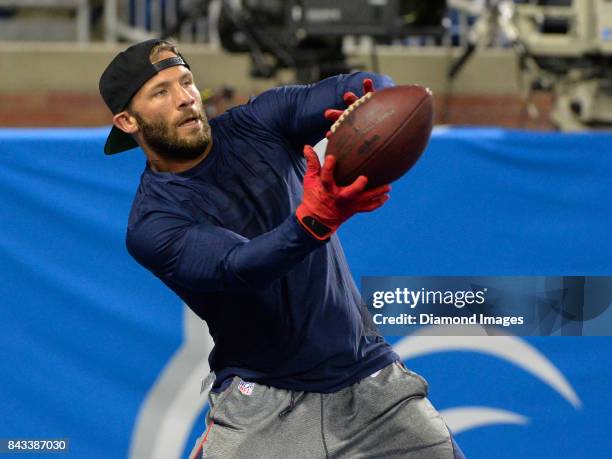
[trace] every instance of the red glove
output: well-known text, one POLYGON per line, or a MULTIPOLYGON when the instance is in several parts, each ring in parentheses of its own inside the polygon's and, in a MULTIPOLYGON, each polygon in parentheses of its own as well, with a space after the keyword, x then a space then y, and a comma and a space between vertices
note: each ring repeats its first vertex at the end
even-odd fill
MULTIPOLYGON (((324 113, 325 118, 333 123, 343 114, 344 110, 331 109, 327 109, 324 113)), ((347 106, 347 107, 351 105, 360 98, 352 92, 350 91, 343 94, 343 99, 347 106)), ((363 80, 363 93, 364 95, 371 92, 375 92, 372 79, 367 78, 363 80)), ((326 133, 326 138, 331 134, 331 130, 326 133)))
POLYGON ((336 158, 330 155, 326 157, 322 168, 317 155, 310 145, 306 145, 303 152, 307 162, 307 169, 304 179, 304 194, 302 203, 298 207, 296 213, 298 220, 306 230, 319 240, 325 240, 345 221, 357 212, 369 212, 382 206, 390 198, 387 194, 391 188, 388 184, 364 192, 368 179, 364 176, 359 176, 351 185, 344 187, 336 185, 333 174, 336 158))

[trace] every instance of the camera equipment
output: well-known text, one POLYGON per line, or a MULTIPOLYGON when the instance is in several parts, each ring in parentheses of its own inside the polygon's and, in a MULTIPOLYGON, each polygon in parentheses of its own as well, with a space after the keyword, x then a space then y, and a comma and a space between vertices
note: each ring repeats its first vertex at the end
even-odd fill
POLYGON ((551 116, 553 122, 562 130, 579 130, 612 126, 612 66, 610 60, 612 53, 612 3, 608 0, 542 0, 528 1, 488 0, 482 13, 472 27, 469 42, 463 54, 450 69, 448 78, 453 79, 480 45, 491 41, 495 34, 502 33, 519 54, 523 79, 528 86, 528 92, 535 88, 550 89, 555 93, 556 101, 551 116))
MULTIPOLYGON (((222 4, 218 21, 218 29, 221 45, 226 51, 249 53, 252 61, 251 74, 255 77, 273 77, 281 68, 295 68, 298 81, 304 83, 315 81, 330 75, 350 71, 342 46, 344 36, 350 35, 355 36, 363 35, 372 37, 377 41, 383 42, 404 36, 408 33, 430 35, 441 37, 444 33, 442 20, 446 12, 446 0, 337 0, 332 2, 328 0, 224 0, 222 4)), ((202 2, 194 6, 194 13, 180 15, 180 20, 202 13, 202 2)), ((182 24, 178 23, 170 30, 178 30, 182 24)))

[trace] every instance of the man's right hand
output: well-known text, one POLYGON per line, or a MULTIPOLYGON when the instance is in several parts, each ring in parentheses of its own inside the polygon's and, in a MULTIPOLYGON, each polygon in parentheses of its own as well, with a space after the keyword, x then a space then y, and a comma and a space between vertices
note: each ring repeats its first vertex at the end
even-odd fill
MULTIPOLYGON (((325 118, 333 123, 339 119, 346 110, 328 109, 324 113, 325 118)), ((343 94, 343 100, 348 108, 360 98, 353 92, 349 91, 343 94)), ((363 80, 363 96, 369 93, 376 92, 375 91, 372 79, 368 78, 363 80)), ((332 132, 327 130, 326 137, 329 138, 332 132)))
POLYGON ((304 179, 304 194, 302 203, 298 206, 296 213, 298 220, 307 231, 319 240, 326 240, 345 221, 357 212, 369 212, 382 206, 389 198, 390 185, 385 185, 365 191, 368 179, 364 176, 360 176, 350 185, 343 187, 336 185, 333 175, 336 158, 330 155, 326 157, 322 168, 316 154, 310 145, 306 145, 303 152, 307 162, 307 169, 304 179))

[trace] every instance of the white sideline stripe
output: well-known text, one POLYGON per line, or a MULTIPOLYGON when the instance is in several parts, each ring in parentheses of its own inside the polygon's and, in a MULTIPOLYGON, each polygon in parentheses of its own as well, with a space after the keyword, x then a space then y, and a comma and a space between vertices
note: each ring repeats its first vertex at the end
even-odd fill
POLYGON ((520 368, 536 377, 555 390, 576 409, 581 409, 582 402, 572 387, 561 372, 542 354, 535 348, 525 341, 515 336, 451 336, 453 331, 458 329, 454 326, 433 326, 424 328, 396 343, 394 349, 402 359, 413 358, 418 356, 441 352, 464 351, 478 352, 491 355, 514 364, 520 368))
POLYGON ((529 423, 529 418, 516 413, 505 410, 474 406, 460 407, 447 409, 439 412, 454 435, 472 429, 489 425, 508 424, 525 425, 529 423))
MULTIPOLYGON (((207 391, 200 395, 201 381, 209 372, 207 357, 214 345, 205 323, 190 310, 187 306, 183 305, 184 326, 183 343, 170 360, 158 377, 141 406, 133 431, 129 454, 129 459, 180 459, 186 446, 185 444, 196 420, 207 400, 207 391)), ((204 424, 200 428, 204 431, 204 424)))

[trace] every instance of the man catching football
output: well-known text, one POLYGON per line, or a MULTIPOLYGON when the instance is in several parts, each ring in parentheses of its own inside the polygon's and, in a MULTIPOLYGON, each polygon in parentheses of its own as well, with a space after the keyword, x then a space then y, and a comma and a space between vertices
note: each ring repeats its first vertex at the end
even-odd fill
POLYGON ((100 92, 113 114, 113 127, 104 149, 109 155, 140 146, 148 159, 129 216, 126 244, 131 255, 169 287, 207 324, 216 345, 208 358, 214 377, 206 428, 191 457, 238 458, 364 457, 449 458, 463 457, 438 412, 429 404, 425 379, 405 368, 397 355, 375 329, 357 291, 335 230, 355 213, 377 210, 388 199, 389 185, 366 190, 367 178, 362 176, 346 187, 336 185, 333 178, 334 159, 329 155, 321 165, 311 146, 321 139, 346 103, 353 103, 360 92, 393 85, 388 77, 364 73, 336 76, 310 86, 289 86, 272 89, 208 122, 188 64, 173 45, 157 39, 136 44, 119 54, 109 65, 100 79, 100 92))

